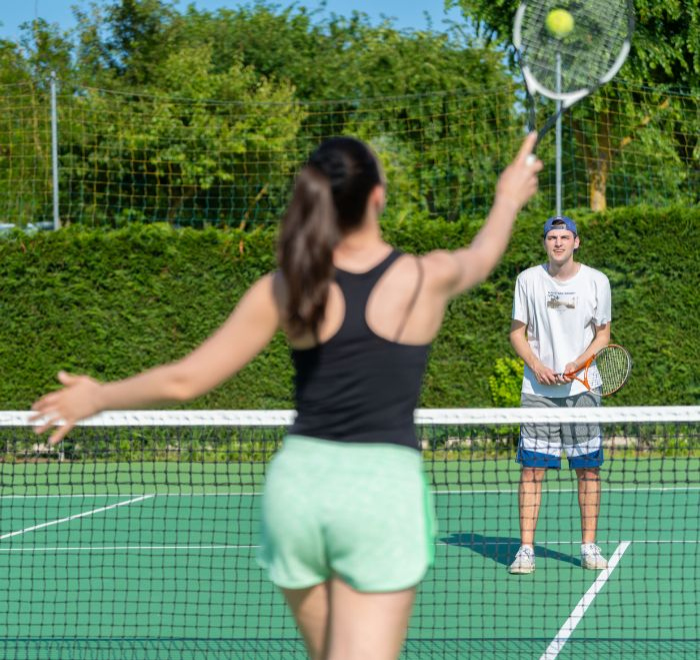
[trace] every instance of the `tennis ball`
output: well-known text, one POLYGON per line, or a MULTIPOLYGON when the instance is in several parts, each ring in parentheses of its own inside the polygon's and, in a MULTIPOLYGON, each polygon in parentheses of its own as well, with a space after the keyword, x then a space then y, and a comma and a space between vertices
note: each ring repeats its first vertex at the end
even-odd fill
POLYGON ((545 20, 545 24, 550 33, 557 38, 561 39, 569 34, 574 29, 574 19, 570 12, 564 9, 554 9, 549 12, 545 20))

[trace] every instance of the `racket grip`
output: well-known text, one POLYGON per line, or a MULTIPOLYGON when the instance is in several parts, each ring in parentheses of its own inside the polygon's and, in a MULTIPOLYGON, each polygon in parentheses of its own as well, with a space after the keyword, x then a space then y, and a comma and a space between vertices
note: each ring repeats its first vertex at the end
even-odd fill
POLYGON ((533 165, 536 161, 537 159, 536 155, 531 153, 527 156, 526 160, 526 164, 529 166, 533 165))

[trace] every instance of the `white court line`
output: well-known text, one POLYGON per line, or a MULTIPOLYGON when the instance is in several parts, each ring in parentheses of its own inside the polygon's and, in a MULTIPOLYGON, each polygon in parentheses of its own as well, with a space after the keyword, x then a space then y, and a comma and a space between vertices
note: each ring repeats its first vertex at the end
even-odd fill
POLYGON ((153 494, 148 494, 137 498, 88 511, 71 516, 43 523, 12 532, 0 535, 0 540, 2 540, 35 531, 41 529, 71 521, 77 519, 94 515, 106 511, 152 498, 153 494))
MULTIPOLYGON (((99 498, 124 496, 135 497, 134 493, 98 493, 78 494, 74 493, 72 494, 52 494, 30 495, 0 495, 0 500, 27 499, 80 499, 99 498)), ((202 493, 151 493, 147 496, 156 498, 163 497, 252 497, 262 496, 262 492, 252 492, 248 493, 234 492, 228 492, 208 493, 204 492, 202 493)))
POLYGON ((183 551, 202 550, 246 550, 259 548, 259 545, 215 545, 133 545, 111 546, 72 546, 38 547, 0 548, 0 554, 7 553, 46 553, 69 552, 103 552, 126 551, 150 551, 173 550, 183 551))
MULTIPOLYGON (((679 486, 677 487, 650 487, 628 488, 604 488, 604 493, 617 492, 634 494, 641 492, 691 492, 700 491, 700 486, 679 486)), ((436 490, 432 492, 437 495, 485 494, 506 494, 510 495, 518 493, 518 488, 511 489, 490 489, 468 490, 436 490)), ((558 488, 548 489, 544 488, 542 493, 577 493, 577 489, 573 488, 558 488)))
MULTIPOLYGON (((465 542, 464 544, 438 540, 435 544, 439 545, 468 547, 473 546, 518 546, 520 542, 510 541, 478 541, 474 543, 465 542)), ((700 544, 700 539, 670 539, 660 540, 656 539, 634 540, 634 544, 649 544, 653 545, 662 544, 700 544)), ((580 546, 580 539, 573 541, 537 541, 537 547, 560 546, 580 546)), ((617 543, 618 545, 630 542, 607 539, 597 539, 599 544, 607 544, 617 543)), ((469 533, 463 533, 461 536, 469 537, 469 533)))
POLYGON ((598 577, 581 599, 575 607, 570 616, 562 626, 556 636, 539 660, 554 660, 561 651, 576 627, 595 598, 600 592, 624 553, 631 543, 630 541, 624 541, 619 544, 609 561, 608 568, 601 572, 598 577))

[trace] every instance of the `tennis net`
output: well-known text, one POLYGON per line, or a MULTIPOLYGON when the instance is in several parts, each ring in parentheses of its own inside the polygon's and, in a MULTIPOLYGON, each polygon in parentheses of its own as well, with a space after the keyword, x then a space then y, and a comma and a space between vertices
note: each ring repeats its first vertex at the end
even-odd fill
MULTIPOLYGON (((550 410, 504 409, 418 410, 416 420, 438 519, 434 565, 421 586, 402 658, 691 658, 700 654, 700 406, 550 410), (596 542, 610 562, 607 571, 582 571, 580 564, 581 523, 575 473, 566 468, 548 471, 544 481, 535 546, 536 571, 529 575, 510 575, 506 570, 519 547, 519 466, 515 460, 520 423, 545 425, 573 424, 576 433, 603 432, 605 460, 600 470, 602 498, 596 542)), ((305 658, 303 645, 281 598, 254 560, 259 540, 259 504, 266 465, 281 442, 291 411, 152 411, 103 414, 74 430, 59 448, 49 448, 32 433, 27 413, 0 412, 0 566, 4 595, 0 602, 0 657, 7 659, 120 659, 305 658)))

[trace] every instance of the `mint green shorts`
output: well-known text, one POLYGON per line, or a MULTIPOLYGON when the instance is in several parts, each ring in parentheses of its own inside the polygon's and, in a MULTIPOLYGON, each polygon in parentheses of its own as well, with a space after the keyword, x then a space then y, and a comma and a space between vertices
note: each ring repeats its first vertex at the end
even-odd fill
POLYGON ((341 443, 300 436, 288 436, 268 467, 262 506, 262 540, 258 561, 269 573, 272 582, 281 588, 294 589, 308 588, 336 576, 361 592, 386 592, 403 590, 419 584, 433 560, 435 523, 431 494, 426 481, 420 452, 409 448, 386 444, 341 443))

